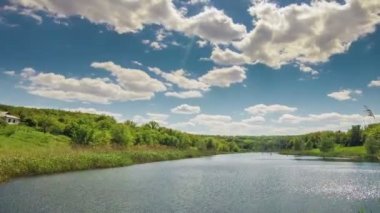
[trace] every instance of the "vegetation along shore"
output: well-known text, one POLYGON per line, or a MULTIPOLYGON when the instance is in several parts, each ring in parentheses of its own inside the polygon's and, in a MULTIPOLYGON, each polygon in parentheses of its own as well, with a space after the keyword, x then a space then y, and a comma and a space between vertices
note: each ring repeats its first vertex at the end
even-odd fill
POLYGON ((154 121, 140 126, 131 121, 120 123, 110 116, 49 109, 38 109, 0 105, 0 111, 9 113, 20 118, 20 124, 11 125, 0 118, 0 183, 16 177, 55 173, 68 171, 125 166, 140 163, 196 157, 224 153, 255 151, 268 152, 279 152, 283 154, 313 155, 328 157, 344 157, 353 160, 380 161, 380 124, 373 124, 365 127, 353 126, 348 132, 340 132, 326 131, 294 136, 214 136, 190 134, 163 127, 154 121))

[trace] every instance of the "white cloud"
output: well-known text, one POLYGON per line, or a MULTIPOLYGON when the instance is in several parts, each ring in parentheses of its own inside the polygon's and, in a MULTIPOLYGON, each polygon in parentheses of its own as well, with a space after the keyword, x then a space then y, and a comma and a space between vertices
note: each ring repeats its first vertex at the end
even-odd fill
POLYGON ((305 65, 305 64, 300 63, 299 66, 300 70, 305 73, 310 73, 312 75, 318 75, 319 73, 319 72, 310 67, 305 65))
POLYGON ((372 80, 368 85, 368 87, 380 87, 380 80, 372 80))
POLYGON ((228 122, 232 121, 232 118, 230 116, 220 115, 201 114, 198 115, 191 119, 190 120, 191 123, 203 125, 219 124, 221 123, 228 122))
POLYGON ((265 122, 267 120, 264 117, 260 116, 253 116, 247 119, 243 119, 242 122, 244 123, 253 124, 265 122))
POLYGON ((289 114, 285 114, 281 116, 278 120, 278 122, 283 124, 287 123, 292 124, 297 124, 305 122, 322 122, 329 123, 333 122, 335 123, 347 125, 360 124, 363 122, 363 116, 359 114, 353 114, 349 115, 334 112, 330 113, 314 114, 310 114, 307 116, 297 116, 289 114))
POLYGON ((147 123, 151 121, 154 121, 164 126, 168 125, 167 119, 169 118, 169 115, 165 114, 157 113, 146 113, 146 116, 143 116, 137 115, 132 118, 133 121, 139 124, 143 124, 147 123))
POLYGON ((290 106, 276 104, 272 105, 259 104, 257 105, 251 106, 245 109, 245 111, 253 115, 265 115, 269 113, 286 113, 298 111, 296 107, 288 107, 290 106))
POLYGON ((16 72, 12 70, 7 70, 9 71, 4 71, 3 73, 9 76, 15 76, 16 74, 16 72))
POLYGON ((217 115, 203 114, 197 115, 188 121, 170 124, 170 127, 193 133, 204 134, 233 135, 286 135, 303 134, 311 132, 331 130, 335 131, 339 130, 346 131, 353 125, 363 124, 365 118, 367 123, 379 122, 379 119, 375 120, 366 118, 358 114, 342 114, 334 112, 329 113, 311 114, 304 116, 285 114, 276 120, 267 120, 261 116, 252 116, 251 118, 240 120, 234 120, 231 116, 225 115, 217 115))
POLYGON ((227 87, 228 87, 232 84, 237 83, 241 83, 246 78, 245 69, 244 67, 237 66, 233 66, 231 67, 223 68, 219 68, 211 70, 207 73, 199 78, 200 81, 210 86, 227 87))
POLYGON ((4 7, 0 8, 0 11, 13 12, 14 12, 20 15, 32 18, 33 19, 38 23, 36 24, 41 24, 43 22, 42 17, 34 12, 33 10, 25 8, 20 8, 13 6, 5 5, 4 7))
POLYGON ((124 68, 110 61, 106 62, 94 62, 90 65, 94 68, 108 70, 112 75, 116 77, 118 84, 125 89, 136 92, 152 93, 165 91, 166 89, 165 85, 161 82, 155 79, 151 78, 148 74, 141 70, 124 68))
POLYGON ((172 109, 171 110, 172 113, 179 114, 196 114, 200 113, 201 110, 199 106, 192 106, 187 104, 184 104, 180 105, 172 109))
POLYGON ((182 99, 194 98, 198 98, 203 97, 202 93, 199 91, 193 90, 189 90, 191 91, 175 92, 167 92, 166 91, 165 96, 172 97, 174 97, 182 99))
POLYGON ((195 43, 197 43, 197 45, 201 48, 205 47, 208 43, 207 41, 203 40, 199 40, 195 43))
POLYGON ((354 100, 355 102, 356 98, 354 97, 362 94, 362 92, 361 90, 357 90, 345 89, 343 90, 339 90, 341 91, 334 92, 327 94, 327 96, 339 101, 354 100))
POLYGON ((245 64, 249 62, 249 58, 242 54, 240 54, 236 52, 231 51, 230 49, 226 49, 224 50, 216 46, 212 51, 210 59, 215 63, 221 65, 240 65, 245 64))
POLYGON ((190 0, 186 3, 189 4, 193 5, 198 4, 207 4, 211 1, 209 0, 190 0))
POLYGON ((93 0, 89 5, 87 0, 11 0, 12 6, 20 6, 29 10, 36 11, 43 11, 54 17, 65 18, 73 16, 79 16, 87 19, 91 22, 97 24, 104 24, 119 33, 137 32, 143 29, 145 25, 156 24, 163 26, 168 30, 172 30, 184 33, 189 36, 198 36, 206 40, 219 43, 228 42, 239 39, 246 33, 246 29, 244 25, 234 23, 232 19, 223 12, 212 7, 207 7, 201 12, 191 17, 185 17, 179 9, 177 9, 171 0, 115 0, 111 1, 93 0))
POLYGON ((132 63, 139 66, 143 66, 143 64, 141 62, 137 61, 132 61, 132 63))
POLYGON ((189 90, 208 90, 209 86, 206 84, 195 79, 191 79, 189 78, 187 73, 183 70, 182 69, 175 71, 169 73, 161 71, 159 68, 153 67, 149 67, 148 69, 158 75, 165 79, 165 80, 178 86, 179 88, 189 90))
POLYGON ((313 64, 328 61, 332 55, 343 53, 349 49, 351 43, 366 35, 375 31, 375 27, 380 21, 380 1, 374 0, 347 0, 342 3, 335 1, 313 1, 309 4, 304 3, 300 4, 295 3, 282 7, 268 1, 253 1, 253 6, 248 10, 255 20, 253 20, 254 28, 241 40, 234 43, 234 47, 240 52, 236 53, 232 52, 215 50, 213 59, 216 63, 225 64, 239 64, 245 62, 247 57, 249 63, 262 63, 274 68, 280 68, 282 65, 294 62, 304 64, 304 63, 313 64), (232 60, 225 55, 232 55, 234 60, 232 60))
POLYGON ((161 50, 167 48, 167 45, 163 43, 155 41, 154 41, 150 43, 150 47, 151 47, 155 50, 161 50))
POLYGON ((138 70, 124 68, 111 62, 107 62, 101 63, 95 62, 91 65, 96 68, 104 69, 110 72, 112 76, 116 77, 116 83, 112 82, 109 78, 69 78, 59 74, 38 72, 31 68, 24 68, 21 73, 21 87, 28 91, 31 94, 64 101, 76 101, 97 103, 108 104, 115 101, 149 100, 158 92, 162 92, 166 90, 166 87, 159 81, 149 77, 145 72, 138 70))

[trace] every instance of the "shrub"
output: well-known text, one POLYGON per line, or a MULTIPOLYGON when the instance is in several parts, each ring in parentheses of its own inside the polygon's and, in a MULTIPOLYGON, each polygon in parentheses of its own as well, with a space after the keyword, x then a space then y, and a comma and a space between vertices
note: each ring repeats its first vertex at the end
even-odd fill
POLYGON ((0 127, 4 127, 7 126, 7 123, 4 119, 0 118, 0 127))
POLYGON ((326 153, 334 150, 334 138, 331 136, 326 135, 321 138, 321 140, 319 148, 321 152, 326 153))
POLYGON ((112 142, 121 145, 129 145, 133 144, 134 139, 131 133, 128 128, 123 125, 117 124, 119 125, 114 126, 114 127, 112 130, 112 142))
POLYGON ((373 156, 377 155, 380 149, 380 138, 377 138, 371 135, 367 137, 365 143, 365 147, 367 151, 367 154, 373 156))

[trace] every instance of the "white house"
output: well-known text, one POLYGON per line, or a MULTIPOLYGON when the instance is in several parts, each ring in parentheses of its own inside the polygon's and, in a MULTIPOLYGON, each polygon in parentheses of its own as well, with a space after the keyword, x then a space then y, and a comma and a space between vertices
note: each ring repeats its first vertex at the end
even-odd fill
POLYGON ((0 118, 4 120, 6 122, 11 125, 16 125, 20 123, 20 118, 16 116, 12 116, 9 112, 0 112, 0 118))

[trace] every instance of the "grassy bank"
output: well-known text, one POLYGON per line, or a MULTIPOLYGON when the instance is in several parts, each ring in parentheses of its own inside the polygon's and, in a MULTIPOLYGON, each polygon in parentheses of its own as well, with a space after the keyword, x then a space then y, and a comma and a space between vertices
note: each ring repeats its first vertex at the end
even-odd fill
POLYGON ((4 182, 12 178, 24 176, 30 176, 44 174, 48 174, 71 171, 101 168, 117 167, 148 162, 179 159, 210 155, 215 154, 215 152, 209 151, 200 151, 193 149, 188 149, 184 150, 159 146, 140 146, 126 147, 104 146, 88 147, 73 146, 69 138, 62 136, 56 136, 31 130, 29 131, 18 131, 8 135, 4 134, 0 135, 0 182, 4 182))
POLYGON ((347 158, 353 161, 379 161, 380 159, 375 157, 371 157, 367 155, 366 150, 364 146, 346 147, 340 146, 336 146, 332 151, 325 153, 321 152, 319 149, 315 149, 298 151, 294 150, 284 150, 280 152, 280 154, 295 155, 316 156, 324 157, 329 158, 347 158))

